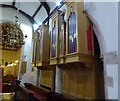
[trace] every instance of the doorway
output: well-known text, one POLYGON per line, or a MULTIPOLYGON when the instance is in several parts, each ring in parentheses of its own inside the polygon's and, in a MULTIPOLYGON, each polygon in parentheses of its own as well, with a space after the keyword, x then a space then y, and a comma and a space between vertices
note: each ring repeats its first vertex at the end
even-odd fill
POLYGON ((16 23, 9 21, 2 21, 4 22, 0 23, 0 37, 1 35, 0 50, 1 59, 2 61, 0 63, 0 68, 2 68, 2 74, 1 73, 0 75, 2 75, 2 86, 3 84, 2 89, 2 93, 8 93, 13 91, 14 90, 13 85, 14 87, 14 80, 17 79, 18 74, 19 62, 20 57, 21 53, 21 48, 24 43, 23 40, 23 34, 20 28, 16 23))

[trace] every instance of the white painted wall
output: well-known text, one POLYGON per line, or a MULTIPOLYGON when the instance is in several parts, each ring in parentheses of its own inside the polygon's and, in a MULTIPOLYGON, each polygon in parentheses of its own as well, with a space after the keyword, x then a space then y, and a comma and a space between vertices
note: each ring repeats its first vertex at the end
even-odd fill
MULTIPOLYGON (((25 60, 27 63, 27 69, 31 69, 32 54, 32 25, 30 21, 25 17, 21 14, 19 12, 19 19, 18 19, 21 24, 20 26, 22 31, 24 35, 27 35, 27 38, 25 40, 24 50, 23 55, 26 56, 25 60)), ((0 21, 5 20, 13 21, 14 23, 15 19, 15 15, 17 14, 17 11, 11 8, 0 8, 0 15, 3 15, 1 16, 0 17, 0 21)))
MULTIPOLYGON (((86 2, 85 5, 85 7, 90 16, 97 22, 98 26, 97 26, 100 31, 100 33, 102 37, 103 43, 99 43, 102 44, 104 44, 105 47, 102 48, 104 48, 103 57, 107 52, 111 52, 116 51, 117 53, 116 55, 118 56, 118 3, 116 2, 86 2)), ((111 99, 118 99, 118 64, 108 64, 104 63, 105 77, 106 93, 106 98, 111 99)))
MULTIPOLYGON (((120 84, 120 61, 118 64, 118 74, 119 72, 118 79, 118 84, 120 84)), ((118 60, 120 60, 120 44, 118 44, 118 52, 119 50, 118 55, 118 60)), ((118 26, 120 26, 120 12, 118 12, 118 19, 119 17, 118 22, 118 26)), ((120 27, 118 30, 119 35, 118 36, 118 43, 120 43, 120 27)), ((120 1, 118 4, 118 11, 120 11, 120 1)), ((118 92, 120 93, 120 86, 118 88, 118 92)), ((119 99, 120 99, 120 94, 118 95, 119 99)))
POLYGON ((37 14, 34 19, 35 19, 38 25, 46 19, 47 17, 48 16, 46 11, 44 7, 42 7, 37 14))

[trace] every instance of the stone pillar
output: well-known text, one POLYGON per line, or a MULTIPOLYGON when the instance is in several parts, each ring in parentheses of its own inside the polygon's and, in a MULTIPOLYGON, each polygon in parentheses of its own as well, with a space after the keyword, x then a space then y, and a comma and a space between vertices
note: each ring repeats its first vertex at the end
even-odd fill
POLYGON ((35 72, 34 84, 37 86, 41 85, 40 84, 40 69, 39 69, 36 67, 34 67, 34 74, 35 72))
POLYGON ((112 52, 107 52, 103 54, 104 68, 105 74, 104 72, 105 86, 105 98, 108 99, 113 99, 111 98, 117 99, 119 95, 118 92, 118 85, 117 87, 118 83, 118 58, 117 51, 110 51, 112 52), (111 89, 115 90, 113 94, 112 93, 113 91, 111 89))
POLYGON ((40 86, 40 69, 37 69, 37 74, 36 72, 37 78, 36 77, 37 80, 36 85, 39 86, 40 86))
POLYGON ((24 59, 24 45, 22 45, 21 50, 21 54, 19 62, 18 75, 17 79, 20 80, 22 79, 22 75, 21 71, 22 69, 21 64, 22 66, 22 62, 24 59))
POLYGON ((52 84, 51 91, 54 92, 55 92, 55 88, 56 82, 55 83, 56 79, 56 66, 55 66, 52 72, 53 72, 52 79, 52 84))
POLYGON ((60 93, 62 93, 62 69, 57 66, 56 67, 56 73, 55 86, 55 92, 60 93))

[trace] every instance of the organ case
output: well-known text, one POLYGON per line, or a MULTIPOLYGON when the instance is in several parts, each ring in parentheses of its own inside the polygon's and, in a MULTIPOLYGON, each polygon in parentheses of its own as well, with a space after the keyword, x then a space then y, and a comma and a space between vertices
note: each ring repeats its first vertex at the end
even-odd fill
MULTIPOLYGON (((50 65, 54 65, 59 64, 60 58, 59 59, 60 56, 60 46, 62 46, 61 48, 64 49, 62 48, 63 46, 63 45, 61 39, 59 38, 62 38, 60 31, 61 30, 62 32, 61 27, 61 19, 60 12, 58 9, 58 11, 54 13, 51 17, 52 24, 50 26, 51 30, 50 28, 51 35, 51 39, 50 50, 50 65)), ((62 55, 63 53, 64 52, 61 53, 62 55)))
POLYGON ((36 66, 39 67, 44 67, 49 65, 49 35, 48 31, 49 31, 48 25, 41 25, 41 26, 38 31, 39 35, 39 37, 38 42, 39 40, 37 47, 37 51, 36 54, 37 52, 37 57, 36 66))
POLYGON ((38 33, 35 32, 33 35, 33 44, 32 57, 32 67, 35 67, 36 65, 36 53, 37 49, 36 51, 37 46, 36 48, 38 40, 38 33))
POLYGON ((94 55, 93 38, 92 24, 90 22, 86 17, 83 12, 84 8, 84 2, 75 2, 75 0, 70 0, 73 2, 66 2, 67 7, 66 10, 66 47, 65 64, 59 65, 63 70, 62 79, 63 79, 62 88, 63 94, 69 95, 79 99, 91 99, 104 98, 104 88, 103 83, 104 79, 102 75, 103 75, 102 66, 102 62, 99 58, 94 55), (100 84, 98 83, 101 82, 100 84))
MULTIPOLYGON (((73 2, 66 2, 67 8, 67 15, 66 22, 67 20, 66 29, 66 63, 77 62, 89 62, 94 60, 93 56, 94 55, 90 53, 87 48, 87 32, 85 28, 85 27, 87 24, 86 22, 85 24, 85 19, 83 11, 84 9, 84 5, 83 3, 85 2, 74 2, 74 0, 71 1, 73 2)), ((92 42, 92 46, 93 45, 93 41, 90 42, 92 42)), ((92 48, 93 51, 93 46, 92 48)))

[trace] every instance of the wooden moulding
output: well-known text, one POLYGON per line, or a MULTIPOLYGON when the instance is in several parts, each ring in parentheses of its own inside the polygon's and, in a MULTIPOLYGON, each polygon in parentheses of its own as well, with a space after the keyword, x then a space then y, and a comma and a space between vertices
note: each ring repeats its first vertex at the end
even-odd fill
POLYGON ((50 65, 54 65, 63 64, 65 63, 65 56, 62 56, 58 58, 51 58, 50 61, 50 65))
POLYGON ((49 66, 49 61, 40 61, 36 63, 36 65, 38 68, 42 68, 41 69, 49 66))
POLYGON ((77 68, 88 67, 92 67, 88 65, 90 65, 94 64, 95 65, 102 64, 102 62, 98 57, 91 55, 85 54, 75 53, 71 53, 73 54, 69 54, 59 58, 54 58, 50 59, 50 66, 55 65, 56 65, 56 64, 60 66, 60 68, 65 68, 70 69, 68 68, 72 69, 70 68, 76 69, 77 68), (76 68, 73 68, 74 66, 76 68), (81 66, 76 66, 79 65, 81 66))
POLYGON ((102 65, 102 61, 98 58, 94 56, 85 54, 80 54, 76 53, 78 54, 71 54, 67 55, 65 59, 63 64, 58 64, 60 68, 64 69, 65 70, 86 70, 84 69, 89 70, 90 70, 94 69, 95 70, 94 68, 99 67, 96 65, 102 65))
POLYGON ((59 64, 64 64, 65 62, 65 56, 61 56, 60 58, 59 56, 58 63, 59 64))
POLYGON ((72 62, 74 63, 69 63, 57 65, 60 67, 58 68, 61 68, 66 71, 76 71, 80 70, 81 71, 86 70, 90 70, 90 71, 94 69, 90 67, 92 67, 92 64, 89 64, 89 67, 88 64, 84 63, 76 62, 72 62))
POLYGON ((37 66, 38 69, 43 70, 50 70, 49 67, 50 66, 37 66))
POLYGON ((36 65, 36 63, 34 62, 32 62, 32 67, 35 67, 36 65))
POLYGON ((51 58, 50 61, 50 65, 56 65, 57 63, 57 58, 51 58))
POLYGON ((56 68, 56 65, 52 65, 48 64, 50 65, 46 65, 42 66, 44 65, 40 66, 37 66, 37 68, 41 70, 52 71, 56 68))
POLYGON ((69 54, 65 56, 66 60, 65 58, 65 63, 79 62, 88 63, 95 63, 96 64, 101 62, 100 59, 95 56, 86 54, 76 53, 71 53, 73 54, 69 54))
POLYGON ((49 66, 49 61, 40 61, 38 62, 37 63, 38 68, 40 66, 49 66))

